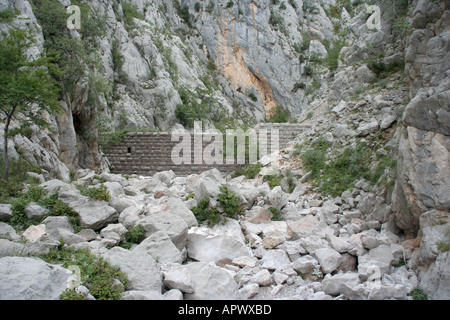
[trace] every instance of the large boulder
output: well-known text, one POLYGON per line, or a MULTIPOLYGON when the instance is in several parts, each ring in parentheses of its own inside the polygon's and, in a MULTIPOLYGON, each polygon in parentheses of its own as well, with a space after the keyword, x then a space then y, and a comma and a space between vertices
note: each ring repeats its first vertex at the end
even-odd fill
POLYGON ((159 213, 152 214, 145 218, 138 223, 145 229, 147 236, 148 236, 159 231, 163 231, 170 237, 172 241, 179 250, 183 250, 187 243, 188 239, 188 225, 185 220, 177 215, 171 213, 163 212, 157 212, 159 213))
POLYGON ((3 222, 0 222, 0 239, 6 239, 14 241, 20 240, 20 236, 16 233, 15 229, 9 225, 3 222))
POLYGON ((236 300, 238 285, 230 273, 223 269, 222 268, 205 263, 197 262, 183 266, 188 272, 194 289, 194 293, 185 293, 184 297, 187 300, 236 300))
POLYGON ((163 205, 162 211, 168 213, 176 215, 183 219, 187 224, 188 228, 197 227, 198 223, 196 218, 192 211, 188 208, 184 201, 178 198, 169 198, 163 205))
POLYGON ((324 230, 327 226, 327 223, 319 220, 318 217, 310 215, 296 221, 288 221, 287 223, 288 227, 292 234, 292 240, 297 240, 307 236, 312 235, 324 230))
POLYGON ((329 248, 324 248, 317 250, 313 253, 315 257, 319 263, 324 274, 328 274, 331 273, 337 269, 340 265, 342 261, 342 257, 336 250, 329 248))
POLYGON ((10 204, 0 204, 0 221, 8 221, 13 217, 12 212, 12 205, 10 204))
POLYGON ((362 279, 367 280, 376 270, 376 276, 382 277, 386 273, 388 273, 393 262, 394 258, 392 250, 390 246, 385 245, 381 245, 369 251, 368 253, 358 257, 358 271, 362 279))
POLYGON ((120 214, 118 219, 119 223, 123 224, 127 229, 130 229, 134 227, 139 223, 140 219, 139 214, 140 214, 140 210, 136 207, 134 206, 130 206, 122 211, 120 214))
POLYGON ((212 207, 215 207, 218 202, 218 197, 220 193, 220 187, 226 183, 225 179, 223 178, 221 173, 217 169, 213 169, 203 173, 200 175, 193 175, 188 177, 186 183, 186 192, 192 192, 195 196, 195 200, 200 201, 206 197, 210 198, 212 207))
POLYGON ((6 257, 9 256, 18 256, 22 255, 25 251, 25 247, 23 244, 5 239, 0 239, 0 258, 6 257))
POLYGON ((326 294, 334 296, 341 294, 341 285, 344 283, 350 287, 355 287, 360 283, 359 274, 357 273, 346 273, 344 274, 337 274, 333 276, 328 275, 323 279, 322 284, 322 289, 326 294))
POLYGON ((264 255, 261 260, 262 262, 262 266, 270 270, 281 270, 287 267, 291 264, 291 261, 285 250, 277 249, 279 250, 270 250, 265 254, 264 255))
POLYGON ((87 229, 99 230, 108 225, 117 221, 119 216, 117 210, 110 206, 105 202, 100 201, 96 202, 88 203, 80 207, 76 207, 77 212, 79 213, 80 219, 80 226, 87 229))
POLYGON ((175 266, 177 267, 170 268, 170 270, 163 271, 164 279, 164 284, 170 289, 177 289, 185 293, 195 293, 194 285, 189 274, 188 269, 182 266, 175 266))
POLYGON ((296 271, 304 275, 307 275, 312 273, 317 269, 319 269, 319 262, 313 257, 309 255, 306 255, 299 258, 291 264, 292 268, 296 271))
POLYGON ((115 247, 109 250, 104 249, 99 253, 114 266, 118 266, 122 272, 127 275, 129 283, 129 289, 133 290, 150 291, 160 291, 162 286, 162 277, 156 262, 152 255, 147 253, 143 254, 143 250, 131 251, 119 247, 115 247))
POLYGON ((67 289, 67 281, 72 274, 72 272, 57 265, 49 264, 37 258, 19 257, 5 257, 0 259, 0 300, 58 300, 61 293, 67 289))
POLYGON ((238 238, 225 233, 213 232, 212 230, 205 228, 194 228, 189 230, 187 248, 189 257, 197 261, 204 262, 214 262, 217 264, 228 263, 235 259, 244 256, 251 256, 251 252, 245 244, 245 243, 238 238))
POLYGON ((169 236, 163 231, 159 231, 154 233, 142 242, 135 248, 133 250, 134 254, 149 254, 154 258, 156 262, 161 263, 183 263, 185 259, 185 255, 176 247, 169 236))

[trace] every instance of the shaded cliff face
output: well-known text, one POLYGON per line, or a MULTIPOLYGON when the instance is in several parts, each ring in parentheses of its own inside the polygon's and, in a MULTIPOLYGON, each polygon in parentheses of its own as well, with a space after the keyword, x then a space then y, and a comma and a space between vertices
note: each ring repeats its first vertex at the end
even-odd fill
POLYGON ((408 40, 406 51, 406 73, 411 89, 410 95, 412 100, 407 106, 403 115, 403 126, 399 149, 399 171, 394 202, 397 213, 396 218, 398 225, 403 229, 413 234, 417 232, 420 226, 420 218, 423 213, 435 209, 448 212, 450 208, 450 196, 448 190, 450 183, 450 169, 449 165, 450 155, 450 50, 450 1, 414 1, 412 8, 412 15, 411 24, 414 30, 408 40))

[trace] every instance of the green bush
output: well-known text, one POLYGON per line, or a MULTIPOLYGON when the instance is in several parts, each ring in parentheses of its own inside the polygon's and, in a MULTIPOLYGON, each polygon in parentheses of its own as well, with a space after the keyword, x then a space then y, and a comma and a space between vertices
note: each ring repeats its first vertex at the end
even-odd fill
POLYGON ((271 9, 270 15, 269 22, 272 26, 277 27, 282 26, 284 21, 284 18, 280 15, 276 13, 272 10, 271 9))
MULTIPOLYGON (((41 173, 41 169, 33 165, 26 161, 23 157, 20 157, 16 160, 10 160, 9 175, 9 179, 8 181, 0 177, 0 202, 8 202, 11 198, 15 198, 19 197, 24 188, 25 184, 37 184, 40 182, 24 174, 28 172, 41 173)), ((4 162, 2 157, 0 157, 0 172, 4 172, 4 162)))
MULTIPOLYGON (((88 250, 84 249, 76 250, 72 248, 60 248, 57 250, 53 250, 48 254, 39 257, 49 263, 56 264, 61 264, 65 268, 72 266, 79 266, 81 273, 81 278, 82 284, 90 290, 91 295, 98 300, 120 300, 122 297, 122 288, 114 282, 118 279, 126 289, 128 286, 128 280, 126 275, 121 272, 119 268, 111 266, 107 261, 100 257, 93 254, 88 250)), ((60 299, 78 299, 82 297, 68 290, 60 296, 60 299)))
POLYGON ((282 214, 280 210, 276 208, 272 207, 271 206, 268 210, 273 214, 273 216, 271 220, 274 221, 281 221, 281 218, 282 214))
POLYGON ((334 71, 338 69, 339 63, 339 58, 342 48, 346 46, 346 42, 342 40, 338 40, 334 41, 332 46, 328 48, 328 55, 327 57, 322 59, 322 60, 329 69, 330 71, 334 71))
MULTIPOLYGON (((101 57, 99 48, 100 42, 97 40, 105 35, 107 26, 106 19, 106 15, 101 15, 97 12, 91 9, 87 1, 77 0, 72 1, 72 4, 80 6, 82 18, 81 21, 80 38, 71 37, 66 25, 68 17, 65 7, 59 1, 47 0, 35 0, 30 2, 33 7, 33 11, 41 27, 45 40, 44 46, 48 57, 54 58, 54 61, 62 72, 53 74, 55 79, 63 85, 66 99, 70 99, 77 94, 79 80, 87 78, 91 81, 89 75, 93 74, 96 69, 100 68, 99 63, 101 57)), ((99 94, 90 89, 90 98, 93 99, 99 94)), ((94 88, 93 83, 88 84, 94 88)))
POLYGON ((71 207, 58 199, 58 195, 56 192, 48 196, 43 188, 36 186, 30 186, 26 192, 22 193, 18 199, 12 202, 12 212, 13 216, 10 222, 14 227, 20 230, 25 229, 32 225, 40 224, 46 218, 50 216, 66 216, 70 221, 75 231, 81 231, 79 214, 71 207), (42 217, 37 221, 33 221, 29 220, 25 212, 26 206, 32 202, 34 202, 38 205, 49 210, 48 214, 42 217))
POLYGON ((257 175, 258 175, 262 168, 262 166, 261 164, 257 164, 255 165, 247 165, 245 166, 246 167, 240 168, 233 173, 232 178, 235 178, 240 176, 244 176, 248 179, 255 179, 257 175))
POLYGON ((292 193, 296 186, 294 177, 289 171, 284 177, 282 174, 274 175, 267 175, 263 177, 263 181, 268 183, 270 188, 272 189, 276 187, 281 185, 283 179, 287 178, 288 188, 287 193, 292 193))
POLYGON ((122 9, 124 17, 125 27, 129 30, 135 28, 135 25, 134 21, 135 17, 137 19, 144 20, 145 18, 143 14, 139 12, 139 10, 138 6, 130 1, 123 1, 122 4, 122 9))
POLYGON ((416 287, 418 288, 413 289, 409 295, 410 296, 414 299, 412 300, 429 300, 428 296, 421 287, 416 287))
POLYGON ((16 17, 20 14, 20 11, 16 9, 17 10, 10 9, 6 9, 1 11, 0 12, 0 23, 8 23, 10 22, 16 17))
POLYGON ((281 175, 267 175, 263 177, 263 181, 268 183, 270 188, 272 189, 278 186, 280 186, 281 182, 281 181, 283 178, 283 176, 281 175))
POLYGON ((146 233, 145 229, 140 225, 137 225, 129 230, 128 234, 124 238, 119 245, 121 247, 126 249, 130 249, 132 244, 139 244, 145 239, 146 233))
POLYGON ((395 168, 397 162, 389 156, 378 156, 375 168, 371 170, 373 167, 373 158, 375 158, 375 153, 370 149, 366 143, 361 143, 355 148, 348 148, 341 152, 335 152, 334 156, 327 160, 326 153, 331 144, 321 139, 310 149, 303 153, 301 157, 304 167, 312 172, 311 179, 319 188, 321 192, 335 197, 340 195, 345 191, 351 189, 357 180, 364 179, 375 185, 388 168, 395 168))
POLYGON ((211 209, 210 206, 210 198, 206 197, 200 201, 197 206, 191 209, 195 216, 199 224, 201 224, 205 223, 210 227, 212 227, 221 221, 221 217, 219 213, 216 209, 211 209))
POLYGON ((80 190, 81 194, 90 198, 94 200, 97 200, 109 202, 111 199, 111 195, 108 190, 106 186, 102 184, 98 187, 89 187, 81 185, 76 185, 76 187, 80 190))
POLYGON ((74 289, 67 289, 60 295, 59 299, 61 300, 70 301, 80 301, 85 300, 85 296, 81 293, 76 292, 76 290, 74 289))
POLYGON ((269 120, 270 123, 288 123, 290 118, 288 111, 284 110, 283 107, 279 106, 277 106, 274 113, 269 120))
POLYGON ((318 150, 313 149, 305 152, 303 154, 301 158, 304 166, 309 170, 312 172, 313 176, 319 174, 321 170, 325 167, 325 162, 326 158, 325 153, 318 150))
POLYGON ((299 83, 296 83, 293 88, 292 91, 294 93, 295 93, 299 90, 302 89, 303 91, 306 87, 306 84, 303 82, 299 83))
POLYGON ((252 92, 253 93, 251 93, 248 95, 251 100, 255 102, 259 100, 258 99, 256 95, 252 92))
POLYGON ((221 222, 225 220, 226 217, 235 218, 245 213, 245 208, 240 198, 238 197, 224 185, 220 187, 220 192, 218 201, 221 208, 222 213, 220 213, 218 209, 211 208, 210 204, 210 200, 207 196, 199 202, 197 206, 191 209, 195 216, 199 224, 205 223, 208 227, 212 227, 221 222))
POLYGON ((304 68, 303 73, 304 75, 310 77, 308 76, 312 76, 314 72, 312 67, 308 65, 307 64, 304 68))
POLYGON ((242 215, 246 212, 243 204, 240 198, 233 192, 224 185, 220 187, 219 202, 220 206, 223 208, 224 212, 227 217, 236 218, 240 215, 242 215))
POLYGON ((178 1, 180 0, 173 0, 173 5, 176 10, 179 17, 190 27, 192 27, 191 20, 190 22, 190 17, 189 8, 186 6, 181 6, 181 3, 178 1))
POLYGON ((377 80, 385 79, 392 75, 393 74, 400 71, 403 71, 405 67, 405 61, 403 60, 397 60, 392 62, 388 64, 386 64, 380 60, 376 60, 368 63, 369 70, 370 69, 376 74, 377 80))
POLYGON ((199 97, 197 93, 188 90, 184 88, 179 88, 178 92, 183 103, 178 105, 175 111, 176 116, 182 125, 186 127, 193 128, 195 121, 200 121, 206 119, 211 119, 213 115, 212 109, 211 111, 213 101, 209 97, 203 96, 202 102, 198 102, 199 97))

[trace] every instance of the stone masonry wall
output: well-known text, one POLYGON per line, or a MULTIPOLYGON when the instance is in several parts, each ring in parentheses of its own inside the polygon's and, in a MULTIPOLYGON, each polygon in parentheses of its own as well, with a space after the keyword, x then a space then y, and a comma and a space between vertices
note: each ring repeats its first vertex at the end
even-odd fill
MULTIPOLYGON (((208 140, 203 142, 201 150, 196 149, 193 136, 191 139, 191 164, 184 164, 178 165, 174 164, 171 157, 173 148, 178 145, 181 141, 172 141, 172 135, 169 133, 127 133, 124 138, 123 142, 104 148, 103 151, 108 159, 110 164, 111 173, 148 175, 149 176, 159 172, 173 170, 178 176, 183 176, 193 174, 198 174, 211 169, 215 168, 224 173, 232 172, 241 166, 236 163, 231 165, 226 163, 209 165, 204 162, 201 164, 194 164, 194 152, 198 151, 203 153, 205 148, 212 143, 208 140)), ((267 145, 260 145, 260 148, 267 148, 268 153, 272 153, 271 144, 272 134, 273 130, 279 130, 279 144, 280 148, 284 147, 289 142, 293 140, 307 126, 299 124, 260 124, 255 128, 257 133, 266 133, 260 130, 267 130, 267 145)))

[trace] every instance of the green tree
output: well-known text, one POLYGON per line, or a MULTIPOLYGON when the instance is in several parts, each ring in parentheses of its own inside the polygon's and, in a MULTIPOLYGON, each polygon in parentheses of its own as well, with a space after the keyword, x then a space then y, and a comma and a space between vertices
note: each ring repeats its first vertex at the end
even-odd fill
POLYGON ((48 124, 45 118, 45 113, 54 114, 60 107, 58 100, 58 87, 56 82, 49 74, 49 70, 56 71, 49 58, 42 55, 34 57, 29 56, 28 52, 35 42, 34 35, 27 31, 21 30, 17 28, 11 28, 9 34, 3 33, 0 38, 0 112, 6 117, 2 120, 5 124, 4 129, 4 148, 3 152, 4 164, 4 179, 8 181, 9 177, 8 139, 22 132, 33 124, 45 128, 48 124), (21 127, 18 129, 11 130, 11 121, 18 118, 20 119, 21 127))

